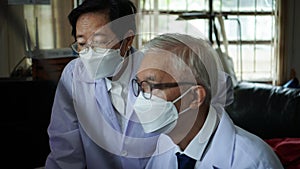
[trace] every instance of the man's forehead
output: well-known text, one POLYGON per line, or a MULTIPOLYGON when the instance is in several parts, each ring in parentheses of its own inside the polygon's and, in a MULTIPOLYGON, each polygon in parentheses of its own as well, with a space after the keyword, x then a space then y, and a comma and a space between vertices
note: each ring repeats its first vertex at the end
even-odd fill
POLYGON ((178 76, 179 72, 174 71, 174 67, 171 60, 172 60, 172 57, 170 57, 170 53, 164 52, 151 51, 146 53, 145 54, 139 69, 139 72, 144 72, 143 75, 148 76, 156 77, 156 79, 162 78, 164 76, 170 76, 174 78, 175 79, 174 77, 178 76))
POLYGON ((177 81, 188 80, 194 79, 194 77, 187 65, 184 64, 184 63, 180 66, 184 66, 185 69, 178 69, 178 64, 177 66, 176 61, 181 61, 177 59, 174 58, 178 57, 169 52, 159 51, 160 52, 154 51, 149 52, 145 53, 144 57, 139 69, 140 74, 142 74, 148 76, 156 76, 157 78, 163 76, 170 76, 177 81), (184 71, 179 71, 182 70, 184 71), (183 76, 184 73, 184 78, 183 76))
POLYGON ((97 28, 93 34, 94 37, 103 37, 110 36, 114 35, 113 31, 111 30, 110 23, 108 23, 104 25, 101 25, 97 28))
POLYGON ((169 62, 170 64, 171 58, 169 56, 170 54, 163 52, 154 52, 153 51, 145 53, 143 60, 140 67, 142 69, 150 69, 148 68, 163 70, 168 72, 168 69, 170 69, 169 62))

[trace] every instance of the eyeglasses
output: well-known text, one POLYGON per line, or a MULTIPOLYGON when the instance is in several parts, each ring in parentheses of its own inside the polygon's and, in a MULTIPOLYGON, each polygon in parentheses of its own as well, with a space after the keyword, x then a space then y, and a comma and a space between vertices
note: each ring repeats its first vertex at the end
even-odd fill
POLYGON ((138 96, 141 91, 142 93, 144 98, 150 100, 152 96, 152 90, 155 89, 163 89, 177 87, 181 85, 196 85, 195 83, 187 82, 168 83, 159 83, 155 84, 147 81, 143 81, 139 82, 138 81, 137 79, 132 79, 132 86, 133 92, 136 97, 138 96), (145 94, 146 93, 148 94, 145 94))
POLYGON ((104 50, 101 49, 106 48, 104 49, 109 48, 110 48, 110 44, 115 40, 115 38, 109 41, 94 41, 90 43, 84 45, 80 45, 77 41, 72 44, 71 45, 72 50, 78 54, 84 54, 88 53, 90 49, 94 50, 95 52, 100 53, 104 50))

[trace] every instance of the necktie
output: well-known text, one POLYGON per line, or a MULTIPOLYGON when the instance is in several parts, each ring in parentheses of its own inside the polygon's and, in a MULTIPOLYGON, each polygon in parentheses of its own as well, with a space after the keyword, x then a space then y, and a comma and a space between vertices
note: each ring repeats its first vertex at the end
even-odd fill
POLYGON ((176 153, 178 164, 178 169, 194 169, 194 168, 196 161, 196 160, 189 157, 184 154, 179 153, 179 152, 176 153))

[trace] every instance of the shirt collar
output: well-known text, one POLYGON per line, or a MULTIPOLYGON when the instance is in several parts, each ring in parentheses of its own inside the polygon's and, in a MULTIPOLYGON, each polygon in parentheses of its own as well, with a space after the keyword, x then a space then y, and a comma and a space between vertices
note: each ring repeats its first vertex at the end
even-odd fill
POLYGON ((110 91, 112 87, 112 81, 110 79, 106 78, 105 79, 106 84, 107 88, 107 91, 110 91))
POLYGON ((105 78, 106 85, 107 87, 107 91, 110 91, 112 88, 112 83, 116 83, 116 84, 124 82, 127 84, 126 81, 126 79, 129 79, 130 74, 132 70, 132 66, 133 62, 132 57, 129 57, 132 55, 132 51, 131 50, 127 51, 129 52, 129 56, 127 56, 128 60, 128 64, 125 70, 119 80, 113 82, 113 81, 108 78, 105 78))
POLYGON ((204 124, 200 131, 198 133, 192 140, 183 152, 179 150, 181 149, 178 146, 178 151, 185 154, 190 157, 196 160, 200 160, 211 141, 210 141, 217 127, 219 122, 219 118, 215 109, 211 106, 210 105, 210 109, 204 124))

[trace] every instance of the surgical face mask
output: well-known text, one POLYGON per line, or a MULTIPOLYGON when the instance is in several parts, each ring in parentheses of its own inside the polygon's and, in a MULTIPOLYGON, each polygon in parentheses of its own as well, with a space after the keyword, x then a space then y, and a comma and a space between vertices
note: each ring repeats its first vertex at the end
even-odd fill
POLYGON ((109 49, 99 48, 95 49, 89 48, 88 52, 84 54, 79 53, 80 59, 81 59, 91 78, 95 79, 96 80, 107 77, 110 77, 114 75, 120 67, 122 62, 123 62, 123 58, 120 54, 120 49, 109 49))
MULTIPOLYGON (((145 99, 141 91, 140 94, 139 94, 133 107, 142 126, 145 132, 145 133, 156 132, 163 133, 167 133, 171 131, 175 127, 177 122, 178 116, 182 114, 190 109, 190 107, 187 108, 179 113, 178 112, 174 104, 175 103, 187 94, 191 89, 191 88, 184 93, 172 102, 168 101, 165 100, 154 95, 152 95, 151 99, 145 99)), ((149 93, 144 93, 147 94, 149 93)))

